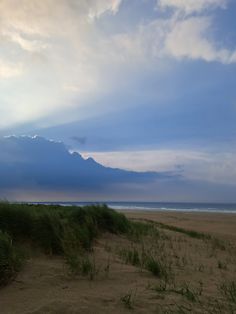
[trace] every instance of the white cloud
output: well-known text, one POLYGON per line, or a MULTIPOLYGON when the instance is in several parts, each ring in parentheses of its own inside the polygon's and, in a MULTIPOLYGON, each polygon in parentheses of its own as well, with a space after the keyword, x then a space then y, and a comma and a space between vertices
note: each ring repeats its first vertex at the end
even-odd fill
POLYGON ((20 46, 20 48, 26 51, 31 52, 39 52, 47 47, 47 45, 40 40, 37 40, 24 38, 22 34, 15 32, 17 31, 11 31, 7 30, 4 32, 3 30, 2 34, 5 38, 5 39, 10 41, 20 46))
POLYGON ((145 25, 141 25, 135 32, 116 35, 108 47, 111 52, 111 46, 116 47, 115 51, 119 52, 117 58, 124 62, 128 60, 131 63, 139 61, 148 63, 154 59, 159 60, 157 59, 168 57, 176 59, 190 59, 195 60, 200 59, 209 62, 215 61, 224 64, 236 63, 236 50, 229 50, 215 40, 212 31, 212 19, 208 16, 192 16, 184 18, 174 15, 166 19, 160 18, 145 25))
POLYGON ((172 8, 180 10, 188 14, 195 12, 199 12, 198 13, 210 8, 215 8, 219 7, 222 8, 226 8, 227 2, 229 1, 225 0, 158 0, 158 6, 162 8, 172 8))
POLYGON ((23 71, 23 67, 22 64, 16 63, 7 62, 3 60, 0 59, 0 79, 7 79, 19 76, 21 75, 23 71))
POLYGON ((230 63, 234 61, 233 55, 235 52, 222 48, 218 48, 215 43, 210 40, 207 35, 210 31, 211 24, 211 20, 207 17, 192 17, 185 19, 176 21, 171 30, 166 36, 165 45, 166 53, 176 58, 202 59, 206 61, 218 61, 224 63, 230 63))
POLYGON ((111 1, 103 0, 95 0, 89 1, 88 2, 90 3, 90 7, 89 11, 88 16, 90 20, 95 20, 93 19, 98 18, 103 14, 108 11, 109 11, 113 14, 115 14, 118 12, 120 4, 121 4, 122 0, 109 0, 111 1))
MULTIPOLYGON (((144 70, 157 69, 156 72, 161 73, 166 69, 169 58, 180 59, 185 58, 226 63, 236 62, 236 53, 214 42, 213 36, 208 36, 211 32, 213 21, 206 16, 184 16, 173 13, 169 16, 137 21, 136 25, 129 28, 128 22, 125 28, 119 26, 124 22, 117 16, 115 32, 104 30, 98 21, 108 14, 113 15, 118 14, 121 7, 122 0, 46 0, 42 1, 34 0, 21 0, 19 5, 19 0, 0 0, 0 61, 0 76, 6 83, 0 86, 0 113, 4 112, 5 121, 0 121, 0 128, 12 125, 36 120, 73 107, 78 107, 78 115, 69 116, 67 121, 82 118, 86 108, 91 102, 93 109, 87 108, 87 115, 96 112, 101 113, 102 108, 97 105, 97 100, 116 90, 121 90, 126 84, 124 77, 135 80, 138 75, 142 76, 144 70), (18 77, 17 85, 13 78, 18 77)), ((168 4, 176 3, 174 11, 179 9, 191 11, 186 5, 196 3, 190 0, 169 2, 163 0, 159 3, 164 7, 168 4)), ((199 0, 198 7, 205 8, 205 4, 199 0)), ((209 7, 213 6, 213 1, 205 0, 209 7)), ((215 1, 219 6, 223 7, 224 1, 215 1)), ((104 110, 110 110, 111 104, 107 104, 104 110)), ((52 123, 57 123, 57 118, 51 119, 52 123)), ((113 22, 109 19, 107 27, 113 22)))
POLYGON ((159 149, 160 150, 138 151, 103 152, 86 152, 82 153, 84 158, 92 157, 97 161, 105 166, 114 167, 130 170, 139 171, 172 171, 181 174, 186 178, 192 180, 199 180, 225 184, 230 184, 235 185, 236 181, 236 170, 235 168, 236 152, 230 152, 214 153, 202 151, 187 150, 175 149, 171 150, 159 149))
POLYGON ((236 63, 236 51, 234 51, 231 55, 230 59, 230 63, 236 63))
POLYGON ((144 25, 142 24, 137 27, 134 32, 127 33, 123 33, 113 36, 112 40, 109 43, 110 47, 115 47, 114 51, 116 52, 115 57, 118 60, 129 63, 142 62, 150 63, 150 58, 156 58, 163 57, 163 49, 166 36, 170 28, 172 22, 169 20, 162 19, 158 19, 144 25))
MULTIPOLYGON (((0 87, 0 112, 4 114, 4 121, 0 121, 0 128, 24 122, 36 120, 53 113, 75 105, 82 107, 87 104, 87 99, 92 97, 99 92, 103 92, 103 80, 102 68, 100 69, 101 60, 98 60, 98 54, 105 55, 104 47, 98 45, 103 39, 103 34, 96 29, 96 20, 106 13, 117 14, 121 0, 106 1, 102 0, 46 0, 42 1, 32 0, 22 0, 19 6, 18 0, 1 0, 0 5, 0 58, 5 61, 0 61, 0 78, 4 78, 8 82, 0 87), (11 79, 16 76, 20 77, 17 84, 11 79), (94 23, 90 22, 93 16, 94 23)), ((110 61, 106 58, 106 63, 110 61)))
POLYGON ((158 7, 163 9, 168 8, 173 8, 173 13, 169 21, 169 29, 166 33, 164 48, 166 53, 170 56, 179 59, 185 58, 192 59, 201 59, 208 62, 216 61, 225 64, 234 63, 236 60, 235 56, 236 50, 230 50, 221 45, 214 37, 212 29, 214 28, 212 19, 209 13, 209 9, 219 8, 222 9, 226 9, 229 1, 227 0, 157 0, 158 7))
POLYGON ((98 18, 103 14, 107 12, 114 14, 118 12, 122 0, 79 0, 81 1, 73 0, 45 0, 41 1, 35 0, 21 0, 20 6, 18 0, 1 0, 0 5, 1 26, 5 29, 14 30, 21 33, 48 37, 53 34, 59 35, 60 34, 66 34, 67 30, 77 29, 78 25, 82 26, 90 18, 98 18))

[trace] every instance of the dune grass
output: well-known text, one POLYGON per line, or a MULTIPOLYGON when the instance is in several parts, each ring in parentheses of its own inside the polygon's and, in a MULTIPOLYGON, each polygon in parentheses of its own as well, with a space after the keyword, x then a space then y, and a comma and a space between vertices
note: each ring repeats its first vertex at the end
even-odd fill
POLYGON ((0 230, 0 286, 6 285, 11 279, 13 279, 17 272, 18 271, 19 271, 22 264, 23 258, 21 253, 13 246, 11 237, 6 233, 1 232, 0 230))
MULTIPOLYGON (((122 282, 122 291, 119 291, 119 303, 127 310, 137 311, 142 295, 151 308, 153 300, 157 300, 157 313, 235 313, 236 296, 235 265, 235 250, 222 239, 216 239, 210 235, 147 220, 129 220, 122 214, 118 213, 104 205, 88 206, 84 207, 68 206, 0 203, 0 287, 5 285, 14 279, 26 258, 22 255, 21 250, 26 250, 26 257, 41 257, 42 253, 59 256, 55 260, 60 262, 63 267, 58 270, 63 272, 66 280, 71 279, 80 279, 96 280, 95 287, 103 279, 108 280, 109 285, 114 279, 114 284, 122 282), (131 278, 130 282, 132 286, 128 283, 127 287, 123 285, 124 273, 131 278), (120 267, 121 263, 132 265, 127 267, 120 267), (143 281, 141 285, 137 284, 139 279, 143 281), (121 269, 119 279, 117 272, 121 269), (135 281, 131 281, 136 273, 135 281)), ((54 264, 54 258, 45 258, 54 264)))
MULTIPOLYGON (((48 254, 56 254, 65 256, 67 263, 72 269, 76 263, 76 254, 83 254, 83 251, 87 251, 91 250, 95 238, 104 232, 108 232, 117 234, 122 233, 129 233, 131 225, 124 215, 116 212, 105 205, 96 205, 83 207, 51 205, 17 204, 11 204, 3 201, 0 206, 0 285, 4 285, 14 274, 19 268, 19 262, 20 258, 15 249, 18 245, 27 242, 41 249, 48 254)), ((81 266, 81 258, 79 263, 81 266)))
MULTIPOLYGON (((149 224, 154 225, 162 229, 170 230, 171 231, 184 234, 192 238, 195 238, 204 240, 208 240, 212 239, 211 235, 210 235, 206 233, 200 232, 193 230, 183 228, 171 225, 164 223, 151 220, 147 219, 139 219, 149 224)), ((133 220, 135 220, 134 218, 133 220)))

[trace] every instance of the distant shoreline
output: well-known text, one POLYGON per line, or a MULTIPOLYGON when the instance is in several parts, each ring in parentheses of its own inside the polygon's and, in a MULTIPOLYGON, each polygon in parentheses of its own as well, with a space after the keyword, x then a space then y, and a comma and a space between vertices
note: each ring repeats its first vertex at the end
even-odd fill
POLYGON ((148 214, 157 213, 173 213, 180 214, 178 213, 189 214, 197 214, 201 215, 201 214, 220 215, 225 215, 225 214, 234 216, 236 213, 236 211, 230 211, 224 210, 226 211, 202 210, 182 210, 174 209, 176 210, 168 209, 157 209, 153 210, 149 209, 140 209, 122 208, 118 208, 110 207, 113 209, 119 212, 124 213, 150 213, 148 214))
POLYGON ((169 212, 176 213, 174 212, 183 213, 212 213, 216 214, 220 213, 225 214, 236 214, 236 204, 232 203, 204 203, 170 202, 115 202, 103 201, 93 202, 95 201, 89 202, 75 202, 54 201, 50 202, 30 202, 28 203, 36 204, 70 206, 85 206, 90 205, 105 204, 110 207, 118 211, 125 212, 129 211, 142 212, 142 211, 149 212, 169 212))

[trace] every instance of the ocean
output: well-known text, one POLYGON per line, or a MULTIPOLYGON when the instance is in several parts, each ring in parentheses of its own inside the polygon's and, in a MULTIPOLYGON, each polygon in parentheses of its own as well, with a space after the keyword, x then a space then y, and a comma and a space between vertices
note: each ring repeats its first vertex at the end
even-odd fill
POLYGON ((164 202, 111 202, 107 201, 101 202, 58 202, 33 202, 39 204, 58 204, 64 206, 84 206, 94 204, 106 204, 110 207, 117 210, 122 211, 130 210, 141 211, 164 211, 187 212, 199 212, 232 213, 236 213, 236 204, 228 203, 198 203, 164 202))

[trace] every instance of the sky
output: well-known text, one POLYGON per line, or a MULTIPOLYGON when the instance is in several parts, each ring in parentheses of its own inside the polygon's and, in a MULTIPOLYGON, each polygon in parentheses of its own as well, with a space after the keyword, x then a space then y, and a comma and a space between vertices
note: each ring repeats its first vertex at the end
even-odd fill
MULTIPOLYGON (((183 178, 181 192, 179 182, 174 181, 169 185, 158 182, 150 186, 145 183, 140 197, 146 200, 213 201, 236 202, 235 190, 236 186, 236 30, 236 4, 235 0, 45 0, 0 0, 0 137, 15 135, 39 136, 56 141, 62 141, 70 152, 78 152, 85 158, 92 157, 102 165, 136 171, 170 172, 183 178)), ((125 195, 124 190, 116 191, 120 199, 135 199, 135 190, 125 195)), ((109 198, 104 192, 103 198, 109 198)), ((21 195, 13 194, 17 199, 21 195)), ((88 193, 87 198, 94 196, 88 193)))

